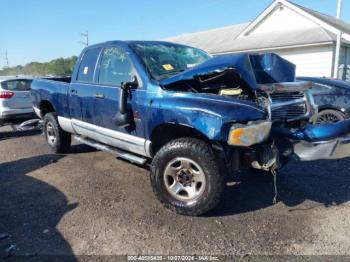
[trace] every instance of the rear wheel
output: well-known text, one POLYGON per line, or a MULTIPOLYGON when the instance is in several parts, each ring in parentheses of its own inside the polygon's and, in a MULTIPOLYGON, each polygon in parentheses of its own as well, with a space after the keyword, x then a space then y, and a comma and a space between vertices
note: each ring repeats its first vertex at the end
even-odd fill
POLYGON ((152 161, 151 176, 151 183, 155 194, 160 201, 166 207, 180 214, 193 216, 200 215, 212 209, 219 203, 222 193, 224 185, 224 176, 220 169, 220 166, 218 161, 216 155, 208 144, 201 140, 190 138, 182 138, 171 141, 160 149, 152 161))
POLYGON ((334 123, 345 119, 345 115, 341 112, 336 110, 331 109, 327 109, 322 111, 318 114, 317 124, 323 124, 330 123, 334 123))
POLYGON ((64 153, 68 151, 69 151, 71 143, 71 134, 64 131, 60 127, 57 119, 57 115, 54 113, 49 113, 44 116, 44 132, 46 140, 49 146, 54 153, 64 153))

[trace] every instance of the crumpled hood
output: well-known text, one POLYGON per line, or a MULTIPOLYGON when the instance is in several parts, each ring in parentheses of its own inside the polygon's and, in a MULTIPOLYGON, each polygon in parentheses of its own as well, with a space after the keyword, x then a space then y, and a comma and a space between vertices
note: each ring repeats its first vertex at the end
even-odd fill
POLYGON ((239 72, 242 78, 249 86, 252 90, 256 90, 258 88, 258 84, 275 83, 282 82, 291 82, 295 81, 295 65, 277 55, 272 53, 271 53, 261 55, 257 54, 248 54, 226 55, 216 56, 203 63, 161 81, 159 83, 164 86, 170 85, 180 81, 192 80, 200 76, 218 73, 218 74, 229 69, 234 69, 239 72))

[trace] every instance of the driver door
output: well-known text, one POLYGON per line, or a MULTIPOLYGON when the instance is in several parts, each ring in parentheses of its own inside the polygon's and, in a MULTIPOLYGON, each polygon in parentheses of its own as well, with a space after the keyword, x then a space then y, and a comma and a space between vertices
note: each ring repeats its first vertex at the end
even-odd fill
POLYGON ((96 90, 97 95, 94 104, 95 124, 102 127, 123 132, 126 130, 117 126, 113 121, 114 116, 118 113, 119 102, 119 96, 121 88, 121 84, 128 82, 132 79, 131 63, 125 51, 119 47, 115 46, 107 47, 102 51, 98 77, 98 84, 96 90))
MULTIPOLYGON (((135 74, 135 70, 127 52, 122 48, 118 46, 107 46, 102 51, 98 73, 98 82, 95 90, 97 94, 95 98, 94 105, 95 124, 97 127, 97 132, 99 137, 99 141, 111 145, 137 153, 144 152, 144 143, 142 123, 141 121, 134 121, 131 125, 124 127, 117 125, 114 119, 118 112, 119 102, 119 96, 121 89, 122 83, 124 83, 132 81, 135 74)), ((128 98, 128 105, 134 113, 138 108, 136 101, 140 90, 136 89, 131 91, 132 93, 128 98)))

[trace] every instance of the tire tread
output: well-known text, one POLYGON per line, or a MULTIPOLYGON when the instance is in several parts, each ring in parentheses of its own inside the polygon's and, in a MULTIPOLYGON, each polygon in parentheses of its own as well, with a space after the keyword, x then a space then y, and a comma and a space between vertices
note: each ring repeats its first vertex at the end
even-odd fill
POLYGON ((152 162, 151 169, 151 182, 154 194, 164 206, 171 210, 183 215, 196 216, 203 214, 214 208, 220 201, 224 186, 224 176, 216 155, 209 144, 202 140, 191 138, 180 138, 171 141, 160 149, 157 153, 152 162), (156 176, 159 175, 159 164, 167 153, 171 151, 174 152, 185 149, 195 155, 197 154, 205 158, 205 170, 211 169, 209 175, 212 182, 212 186, 210 196, 207 196, 208 200, 193 208, 182 207, 169 202, 163 197, 161 192, 158 189, 156 181, 156 176))
MULTIPOLYGON (((60 126, 57 119, 57 114, 53 112, 51 113, 47 113, 44 117, 44 130, 48 121, 51 121, 58 133, 56 140, 56 144, 55 146, 51 146, 49 145, 51 149, 54 153, 65 153, 69 151, 71 144, 71 134, 67 132, 64 131, 60 126)), ((45 131, 45 137, 46 135, 46 129, 45 131)))

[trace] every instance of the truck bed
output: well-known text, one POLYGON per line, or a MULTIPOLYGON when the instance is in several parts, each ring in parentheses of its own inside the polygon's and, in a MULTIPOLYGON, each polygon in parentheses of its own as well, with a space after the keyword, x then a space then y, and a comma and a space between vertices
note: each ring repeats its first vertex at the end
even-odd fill
POLYGON ((33 102, 33 107, 38 108, 42 107, 42 103, 45 103, 45 101, 49 101, 52 105, 56 113, 61 116, 69 117, 68 96, 68 92, 70 84, 69 85, 70 78, 52 78, 48 79, 42 78, 44 79, 36 79, 32 81, 31 88, 31 94, 33 102))

